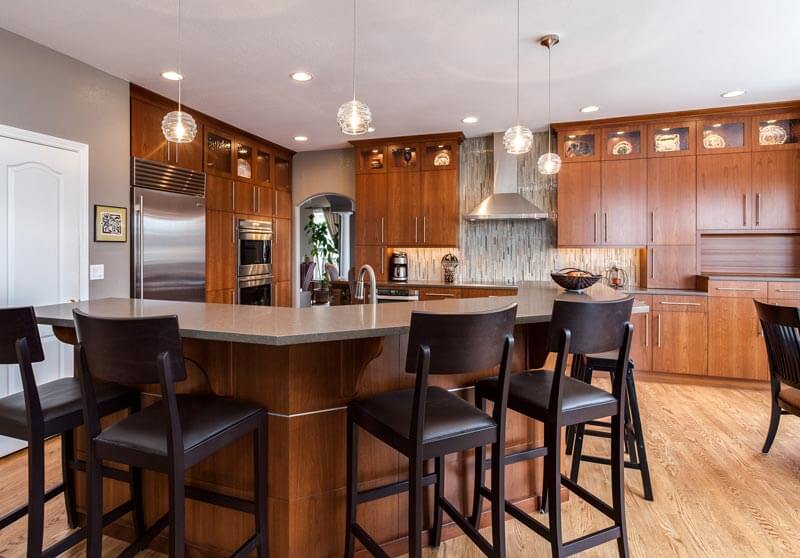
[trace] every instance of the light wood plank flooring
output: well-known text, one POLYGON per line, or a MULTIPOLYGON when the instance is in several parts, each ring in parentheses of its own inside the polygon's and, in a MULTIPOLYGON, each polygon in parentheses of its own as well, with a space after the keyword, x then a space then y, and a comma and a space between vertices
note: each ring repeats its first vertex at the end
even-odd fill
MULTIPOLYGON (((645 424, 656 502, 643 501, 637 472, 628 472, 626 497, 632 557, 785 557, 800 555, 800 418, 784 416, 774 447, 767 457, 760 453, 768 418, 768 392, 642 382, 638 386, 645 424)), ((23 452, 0 461, 0 510, 6 511, 25 498, 25 457, 23 452)), ((563 506, 566 536, 572 537, 607 524, 603 517, 575 498, 563 506)), ((508 521, 509 557, 548 556, 550 547, 515 521, 508 521)), ((0 556, 8 558, 24 557, 25 523, 23 519, 0 534, 0 556)), ((463 536, 443 544, 439 551, 425 551, 428 558, 469 558, 481 556, 463 536)), ((46 539, 51 543, 67 531, 62 499, 58 498, 47 505, 46 539)), ((605 497, 610 496, 607 467, 585 463, 582 470, 582 482, 605 497)), ((55 483, 59 474, 58 443, 49 443, 47 478, 55 483)), ((582 556, 611 557, 617 555, 614 543, 585 552, 582 556)), ((105 555, 115 556, 123 545, 108 538, 105 544, 105 555)), ((607 441, 589 440, 587 449, 599 453, 607 450, 607 441)), ((74 557, 83 555, 82 544, 67 555, 74 557)), ((153 552, 141 556, 160 556, 153 552)))

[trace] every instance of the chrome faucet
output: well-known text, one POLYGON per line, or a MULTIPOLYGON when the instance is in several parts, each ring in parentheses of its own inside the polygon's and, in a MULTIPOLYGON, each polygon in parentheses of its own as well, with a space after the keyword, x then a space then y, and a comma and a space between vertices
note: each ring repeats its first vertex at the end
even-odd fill
POLYGON ((361 266, 358 275, 354 294, 353 296, 354 300, 363 301, 365 298, 365 289, 364 276, 366 272, 369 275, 370 287, 370 304, 377 304, 377 291, 376 278, 374 270, 368 263, 361 266))

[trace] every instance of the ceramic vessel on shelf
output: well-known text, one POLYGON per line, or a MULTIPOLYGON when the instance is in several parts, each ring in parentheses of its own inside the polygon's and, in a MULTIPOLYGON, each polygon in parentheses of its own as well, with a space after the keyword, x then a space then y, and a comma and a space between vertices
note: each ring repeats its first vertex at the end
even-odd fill
POLYGON ((605 280, 606 284, 613 288, 618 289, 623 288, 628 285, 628 275, 626 271, 616 266, 616 264, 612 264, 610 268, 605 271, 605 280))
POLYGON ((726 147, 726 143, 724 138, 720 135, 712 132, 705 135, 703 139, 703 146, 707 149, 720 149, 726 147))
POLYGON ((783 127, 776 124, 770 124, 760 128, 759 139, 759 143, 762 145, 779 145, 783 144, 787 141, 788 137, 787 131, 783 127))
POLYGON ((669 152, 680 151, 680 135, 676 133, 671 134, 657 134, 655 137, 655 152, 669 152))

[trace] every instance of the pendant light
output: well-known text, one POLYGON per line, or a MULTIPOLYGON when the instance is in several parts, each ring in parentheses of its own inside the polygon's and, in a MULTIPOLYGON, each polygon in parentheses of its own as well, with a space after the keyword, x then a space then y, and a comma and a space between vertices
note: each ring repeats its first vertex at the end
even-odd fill
POLYGON ((517 15, 516 13, 517 27, 516 70, 516 125, 509 128, 505 133, 503 137, 503 144, 506 151, 510 154, 523 154, 531 151, 533 140, 533 132, 528 128, 519 124, 519 72, 520 28, 520 7, 519 0, 517 0, 517 15))
POLYGON ((177 35, 178 50, 176 75, 182 76, 178 80, 178 107, 176 111, 172 111, 166 114, 162 121, 162 131, 164 136, 168 142, 177 143, 189 143, 193 141, 197 133, 197 125, 193 117, 182 109, 181 100, 181 85, 183 77, 181 73, 181 0, 178 0, 177 35))
POLYGON ((551 52, 551 47, 557 45, 560 39, 557 34, 552 34, 544 36, 540 41, 540 44, 548 49, 548 152, 540 156, 537 162, 537 168, 539 173, 543 175, 553 175, 559 173, 561 166, 561 160, 557 153, 552 152, 551 146, 552 136, 550 131, 551 113, 551 64, 550 60, 551 52))
POLYGON ((366 133, 370 130, 372 119, 372 115, 368 105, 356 99, 356 71, 357 37, 356 0, 353 0, 353 71, 352 75, 353 81, 353 99, 341 105, 337 114, 337 120, 340 130, 347 135, 361 135, 366 133))

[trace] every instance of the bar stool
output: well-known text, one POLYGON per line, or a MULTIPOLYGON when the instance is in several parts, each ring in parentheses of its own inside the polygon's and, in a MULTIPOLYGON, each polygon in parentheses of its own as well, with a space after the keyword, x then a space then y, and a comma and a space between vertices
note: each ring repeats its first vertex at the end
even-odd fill
POLYGON ((513 341, 513 330, 517 308, 514 304, 495 311, 467 314, 437 314, 418 312, 412 313, 405 370, 416 375, 415 388, 382 394, 368 399, 353 401, 348 405, 347 458, 347 495, 345 556, 353 557, 357 538, 373 556, 389 557, 356 520, 357 505, 405 491, 409 494, 408 519, 409 557, 421 557, 421 534, 423 526, 422 488, 434 484, 433 526, 430 532, 431 546, 438 546, 441 540, 442 512, 446 512, 485 555, 495 558, 505 557, 503 495, 506 399, 508 392, 509 373, 513 341), (492 468, 492 481, 496 487, 492 508, 492 544, 488 542, 469 521, 444 497, 445 455, 491 444, 493 455, 501 456, 492 468), (358 432, 359 426, 409 459, 409 480, 365 491, 358 491, 358 432), (449 374, 473 372, 494 368, 499 365, 497 403, 491 416, 441 387, 428 387, 428 374, 449 374), (424 461, 433 459, 434 473, 423 475, 424 461))
MULTIPOLYGON (((623 419, 626 385, 623 380, 625 367, 629 359, 630 345, 633 328, 629 321, 633 303, 633 296, 618 301, 596 302, 578 302, 558 300, 554 303, 547 344, 549 351, 558 353, 554 371, 530 371, 513 375, 510 382, 507 408, 544 423, 545 445, 505 456, 505 463, 509 464, 544 456, 544 476, 542 509, 549 509, 549 528, 534 519, 513 503, 505 501, 506 512, 551 543, 552 556, 559 557, 571 555, 616 539, 620 556, 628 556, 624 500, 624 428, 623 419), (611 462, 612 506, 606 503, 561 473, 561 431, 563 427, 611 416, 611 462), (612 526, 567 542, 563 541, 561 512, 561 484, 614 521, 612 526), (568 356, 617 351, 616 372, 611 393, 565 375, 568 356)), ((493 480, 491 490, 484 486, 484 472, 496 459, 486 460, 483 451, 477 450, 475 465, 475 493, 491 499, 501 486, 493 480)), ((496 401, 501 393, 499 378, 489 378, 476 383, 476 405, 482 410, 486 400, 496 401)), ((475 496, 472 523, 477 526, 481 514, 482 498, 475 496)))
MULTIPOLYGON (((55 556, 64 552, 86 537, 86 529, 82 527, 43 551, 44 519, 44 504, 60 494, 64 494, 68 526, 73 529, 78 526, 78 513, 75 498, 75 481, 74 470, 85 470, 85 463, 74 458, 74 429, 83 424, 80 385, 78 378, 63 378, 36 386, 32 364, 45 361, 33 307, 0 309, 0 364, 18 364, 24 391, 0 398, 0 435, 26 441, 28 445, 28 502, 0 518, 0 530, 27 515, 27 557, 55 556), (45 491, 44 445, 46 438, 61 436, 62 483, 45 491)), ((142 509, 136 505, 141 493, 141 478, 138 471, 105 470, 106 476, 130 483, 131 499, 108 513, 103 519, 103 523, 109 523, 128 513, 133 513, 134 528, 140 529, 143 523, 142 509)), ((98 415, 102 416, 126 409, 134 410, 139 408, 139 394, 111 385, 99 385, 95 387, 98 404, 98 415)))
POLYGON ((80 361, 83 409, 89 442, 87 453, 88 488, 87 492, 88 526, 87 557, 100 558, 102 551, 102 522, 103 488, 100 473, 102 460, 108 460, 168 475, 169 511, 152 525, 123 552, 121 556, 132 556, 145 548, 160 531, 169 526, 169 552, 172 557, 184 557, 185 497, 255 515, 255 534, 241 545, 233 556, 246 556, 255 549, 259 558, 267 556, 266 412, 262 408, 228 398, 211 395, 176 395, 174 383, 187 378, 177 317, 170 316, 124 319, 98 318, 73 310, 79 344, 77 348, 80 361), (249 434, 253 436, 254 466, 254 501, 247 501, 185 485, 185 470, 249 434), (103 429, 99 421, 97 396, 92 379, 124 385, 160 384, 162 397, 160 401, 103 429))
MULTIPOLYGON (((654 499, 640 412, 634 378, 634 363, 629 359, 626 368, 625 444, 630 460, 625 460, 625 466, 640 471, 642 479, 644 498, 650 502, 654 499)), ((605 421, 591 421, 573 426, 574 440, 570 477, 572 481, 577 483, 581 461, 610 465, 610 459, 603 457, 583 454, 583 442, 585 436, 610 438, 610 423, 605 421)), ((582 360, 582 372, 579 379, 591 385, 594 371, 609 372, 612 382, 616 365, 616 359, 613 353, 586 355, 582 360)))

